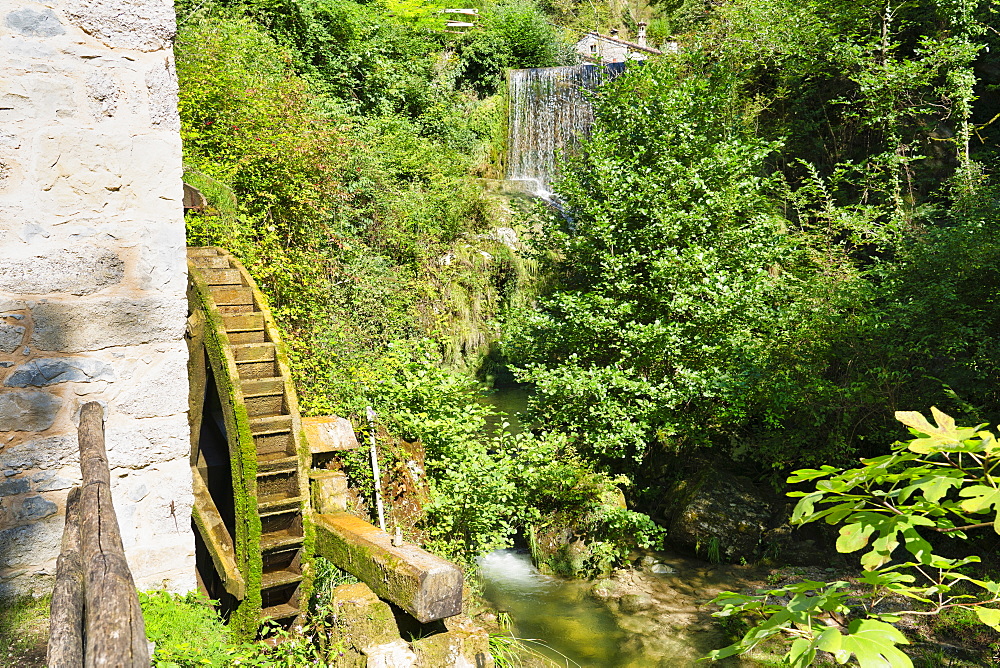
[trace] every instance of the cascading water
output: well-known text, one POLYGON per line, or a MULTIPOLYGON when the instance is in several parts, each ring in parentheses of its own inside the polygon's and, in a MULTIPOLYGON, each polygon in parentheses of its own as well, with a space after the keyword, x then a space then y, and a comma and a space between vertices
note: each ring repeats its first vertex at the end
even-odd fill
POLYGON ((537 196, 549 199, 551 183, 555 176, 557 155, 573 152, 578 146, 580 139, 589 133, 593 120, 593 114, 587 92, 621 73, 625 67, 623 63, 602 65, 588 65, 512 70, 509 75, 509 119, 507 180, 527 182, 537 196))

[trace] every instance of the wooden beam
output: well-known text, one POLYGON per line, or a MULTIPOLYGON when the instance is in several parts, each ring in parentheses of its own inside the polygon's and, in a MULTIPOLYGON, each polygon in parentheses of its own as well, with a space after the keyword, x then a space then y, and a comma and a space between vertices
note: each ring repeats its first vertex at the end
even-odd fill
POLYGON ((364 582, 380 597, 396 604, 423 623, 457 615, 462 611, 463 574, 461 569, 452 563, 431 554, 414 545, 393 546, 390 535, 359 518, 345 513, 314 514, 316 534, 316 552, 364 582))
POLYGON ((196 468, 192 468, 193 489, 194 495, 193 513, 196 526, 212 558, 214 566, 222 581, 225 590, 241 601, 246 595, 246 584, 236 562, 234 542, 212 498, 200 471, 196 468))
POLYGON ((83 664, 84 641, 83 636, 84 602, 84 574, 80 546, 80 512, 79 508, 80 490, 78 486, 69 491, 66 502, 66 516, 61 551, 57 561, 57 574, 50 607, 50 633, 47 652, 47 665, 51 668, 80 668, 83 664))
POLYGON ((80 496, 80 522, 82 557, 85 574, 85 612, 84 616, 85 668, 147 668, 150 664, 149 645, 145 635, 144 623, 133 579, 126 560, 116 515, 111 499, 109 470, 105 447, 103 409, 98 402, 89 402, 81 409, 78 433, 83 484, 80 496))

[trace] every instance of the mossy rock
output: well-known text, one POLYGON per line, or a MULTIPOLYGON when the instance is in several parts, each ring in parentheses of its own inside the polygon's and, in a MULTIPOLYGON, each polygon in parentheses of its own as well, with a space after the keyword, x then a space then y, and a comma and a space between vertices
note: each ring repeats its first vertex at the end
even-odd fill
POLYGON ((338 586, 333 590, 332 601, 336 622, 346 643, 352 648, 361 652, 373 647, 390 643, 400 638, 395 618, 389 605, 377 597, 368 586, 363 583, 338 586))

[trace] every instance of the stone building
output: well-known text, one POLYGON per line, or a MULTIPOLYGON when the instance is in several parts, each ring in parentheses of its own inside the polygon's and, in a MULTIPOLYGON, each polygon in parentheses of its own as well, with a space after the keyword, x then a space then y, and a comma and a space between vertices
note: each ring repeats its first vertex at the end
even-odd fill
POLYGON ((105 405, 107 442, 115 504, 130 566, 139 588, 195 589, 194 542, 190 524, 191 486, 185 334, 186 288, 179 124, 171 43, 175 30, 173 3, 166 0, 0 0, 0 596, 50 592, 61 538, 65 497, 80 476, 75 424, 81 404, 95 399, 105 405))
POLYGON ((632 42, 619 38, 616 30, 612 30, 610 35, 606 35, 595 32, 588 32, 575 44, 575 50, 584 62, 599 63, 622 63, 628 61, 639 61, 648 59, 651 55, 661 55, 661 51, 647 45, 645 30, 647 25, 640 22, 636 42, 632 42))

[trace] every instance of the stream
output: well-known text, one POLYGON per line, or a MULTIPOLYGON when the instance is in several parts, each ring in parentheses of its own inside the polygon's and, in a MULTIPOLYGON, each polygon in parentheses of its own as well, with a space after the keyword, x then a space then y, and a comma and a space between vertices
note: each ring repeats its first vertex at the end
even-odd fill
MULTIPOLYGON (((564 579, 541 574, 532 564, 527 551, 510 549, 491 552, 479 560, 485 598, 498 610, 510 614, 513 635, 533 641, 528 645, 561 665, 589 668, 624 668, 691 667, 709 651, 727 644, 710 615, 715 608, 707 602, 721 591, 751 585, 759 574, 746 567, 713 565, 671 553, 657 553, 646 558, 646 569, 617 571, 610 580, 596 582, 597 596, 594 582, 564 579)), ((750 666, 755 664, 736 660, 712 665, 750 666)))
MULTIPOLYGON (((494 551, 478 559, 485 597, 495 609, 510 615, 512 633, 519 638, 532 640, 527 645, 562 666, 590 668, 622 668, 691 667, 711 650, 728 644, 710 614, 717 609, 708 602, 720 592, 760 585, 761 572, 746 566, 714 565, 672 552, 649 552, 634 569, 617 570, 610 578, 596 582, 565 579, 542 574, 534 567, 527 550, 508 549, 494 551)), ((482 396, 480 400, 507 415, 491 418, 488 427, 494 434, 507 419, 510 431, 517 433, 525 428, 520 419, 531 395, 526 387, 502 387, 482 396)), ((756 665, 751 662, 735 659, 711 665, 729 666, 756 665)))

